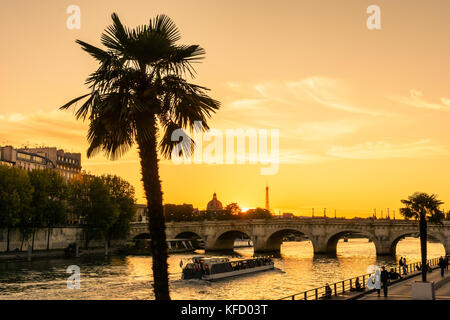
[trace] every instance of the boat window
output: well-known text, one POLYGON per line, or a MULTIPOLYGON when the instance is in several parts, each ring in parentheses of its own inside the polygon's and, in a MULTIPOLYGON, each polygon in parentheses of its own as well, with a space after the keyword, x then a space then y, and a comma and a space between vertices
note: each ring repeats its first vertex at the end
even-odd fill
POLYGON ((211 266, 211 274, 216 274, 221 273, 234 271, 232 266, 231 263, 219 263, 211 266))

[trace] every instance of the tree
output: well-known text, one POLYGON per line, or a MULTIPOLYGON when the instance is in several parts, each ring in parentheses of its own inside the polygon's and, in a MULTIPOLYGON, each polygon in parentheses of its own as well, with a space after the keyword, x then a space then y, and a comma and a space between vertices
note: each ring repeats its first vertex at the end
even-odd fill
POLYGON ((177 221, 175 222, 184 221, 194 221, 199 220, 199 218, 198 211, 194 211, 193 205, 189 204, 178 205, 174 204, 165 204, 164 207, 164 212, 166 221, 177 221))
POLYGON ((100 64, 99 68, 88 77, 90 92, 72 100, 60 108, 66 109, 83 99, 88 98, 75 113, 77 119, 89 119, 90 123, 87 137, 90 145, 86 153, 89 157, 102 150, 108 158, 115 159, 127 151, 137 142, 140 160, 142 177, 149 212, 149 228, 151 241, 155 299, 170 299, 168 280, 167 249, 162 199, 161 182, 159 176, 159 150, 163 157, 170 158, 172 151, 187 154, 191 152, 192 144, 190 139, 183 139, 181 145, 171 139, 174 131, 180 128, 194 129, 194 121, 201 121, 203 130, 209 129, 205 121, 219 108, 219 102, 212 99, 206 94, 208 89, 188 82, 184 76, 194 77, 193 63, 204 57, 205 50, 197 45, 177 45, 181 33, 170 18, 164 15, 159 15, 150 20, 149 24, 130 29, 123 26, 115 12, 112 16, 113 24, 107 28, 100 38, 106 50, 91 45, 77 39, 78 44, 100 64), (160 130, 162 138, 158 141, 160 130))
POLYGON ((221 209, 223 210, 207 210, 205 214, 206 219, 225 220, 231 220, 235 218, 235 216, 230 212, 232 211, 225 209, 221 209))
POLYGON ((7 246, 6 251, 9 252, 10 248, 10 230, 15 227, 19 226, 20 223, 26 221, 30 207, 31 197, 33 190, 26 171, 18 168, 0 165, 0 229, 7 228, 7 246))
POLYGON ((237 203, 230 203, 225 207, 225 211, 226 210, 230 211, 232 215, 239 215, 241 213, 241 209, 237 203))
POLYGON ((65 224, 67 221, 67 186, 63 177, 57 172, 53 170, 46 169, 44 170, 34 170, 29 172, 30 182, 34 190, 32 197, 32 210, 33 216, 32 221, 33 229, 41 227, 47 227, 47 250, 49 250, 51 228, 59 224, 65 224))
POLYGON ((257 208, 255 209, 250 209, 246 212, 242 214, 243 218, 248 219, 268 219, 272 218, 272 215, 269 210, 261 208, 257 208))
POLYGON ((400 213, 407 219, 412 218, 419 220, 420 240, 421 245, 422 275, 422 281, 426 283, 427 270, 426 266, 427 260, 427 221, 432 222, 439 222, 444 218, 444 214, 438 207, 444 203, 442 201, 438 200, 436 195, 416 192, 412 195, 408 197, 408 200, 400 200, 406 206, 400 209, 400 213))
POLYGON ((85 232, 85 245, 87 249, 91 239, 107 239, 110 230, 119 215, 119 210, 117 205, 111 199, 109 186, 103 182, 102 178, 88 175, 82 175, 81 179, 76 179, 70 182, 70 204, 72 208, 78 215, 83 217, 85 232))
POLYGON ((130 229, 130 223, 135 215, 136 213, 135 199, 134 197, 135 191, 133 187, 130 183, 115 175, 105 175, 100 177, 103 182, 109 189, 109 195, 112 202, 118 209, 118 214, 115 220, 112 224, 107 232, 107 238, 108 242, 112 239, 118 239, 125 238, 130 229))

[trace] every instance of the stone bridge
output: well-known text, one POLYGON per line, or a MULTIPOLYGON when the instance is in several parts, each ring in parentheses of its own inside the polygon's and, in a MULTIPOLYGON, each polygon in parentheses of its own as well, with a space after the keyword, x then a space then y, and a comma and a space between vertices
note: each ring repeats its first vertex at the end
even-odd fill
MULTIPOLYGON (((181 222, 170 222, 166 224, 167 238, 189 238, 196 236, 205 240, 205 251, 229 250, 233 249, 235 239, 246 234, 253 242, 255 252, 279 252, 283 237, 289 234, 295 233, 304 235, 311 241, 316 254, 335 254, 338 240, 346 235, 355 234, 365 236, 374 243, 377 255, 395 255, 397 243, 406 236, 417 235, 419 231, 418 221, 378 219, 349 219, 317 218, 295 218, 293 219, 247 220, 181 222)), ((447 254, 450 254, 450 221, 444 221, 443 224, 428 224, 428 236, 442 243, 447 254)), ((134 223, 131 229, 130 238, 141 237, 148 233, 148 225, 143 223, 134 223)))

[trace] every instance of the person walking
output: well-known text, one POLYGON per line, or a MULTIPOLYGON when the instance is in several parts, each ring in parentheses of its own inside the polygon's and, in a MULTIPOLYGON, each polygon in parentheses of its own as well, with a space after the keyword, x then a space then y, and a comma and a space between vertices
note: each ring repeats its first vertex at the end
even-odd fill
POLYGON ((388 294, 388 287, 389 275, 387 271, 383 265, 382 270, 380 276, 380 280, 383 285, 383 289, 384 297, 387 298, 388 294))
POLYGON ((447 272, 448 271, 449 261, 449 256, 447 255, 444 260, 445 260, 446 268, 447 272))
POLYGON ((406 262, 406 258, 403 258, 403 274, 406 275, 407 275, 407 271, 408 267, 406 262))
POLYGON ((403 270, 403 257, 400 257, 399 261, 399 265, 403 270))
POLYGON ((444 261, 443 257, 440 257, 439 260, 438 264, 440 268, 441 272, 441 277, 444 278, 444 273, 446 266, 445 259, 444 261))
POLYGON ((324 298, 327 299, 331 299, 332 295, 332 290, 328 283, 326 283, 325 289, 325 293, 324 298))

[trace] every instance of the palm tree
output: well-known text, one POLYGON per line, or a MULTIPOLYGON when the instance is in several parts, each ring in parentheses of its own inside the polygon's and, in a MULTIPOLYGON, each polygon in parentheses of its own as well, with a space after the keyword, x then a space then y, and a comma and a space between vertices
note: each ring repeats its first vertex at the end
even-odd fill
POLYGON ((169 300, 167 261, 167 250, 163 209, 161 184, 158 165, 160 154, 165 158, 170 158, 173 150, 179 153, 190 154, 193 143, 185 143, 178 147, 178 142, 171 141, 172 132, 180 128, 194 130, 194 121, 201 121, 203 130, 209 129, 206 121, 219 107, 220 103, 207 95, 208 89, 188 82, 186 76, 194 79, 195 71, 192 64, 203 58, 206 51, 197 45, 177 45, 181 33, 173 22, 167 15, 158 15, 147 24, 131 29, 124 27, 115 12, 112 16, 113 22, 101 36, 101 42, 106 48, 105 50, 79 40, 75 41, 87 52, 99 62, 99 68, 88 77, 85 83, 89 85, 90 92, 74 99, 60 108, 66 109, 81 100, 87 98, 75 113, 77 119, 89 119, 89 127, 87 137, 89 144, 86 156, 90 157, 100 151, 113 160, 125 153, 137 142, 142 177, 149 213, 149 229, 152 241, 151 248, 153 259, 154 287, 156 300, 169 300))
POLYGON ((438 197, 434 194, 430 195, 417 192, 407 198, 409 200, 400 200, 406 206, 400 209, 400 213, 407 219, 412 218, 419 219, 420 240, 421 248, 421 254, 422 266, 421 270, 422 274, 422 281, 426 283, 427 269, 426 267, 427 263, 427 220, 430 222, 439 223, 444 216, 443 212, 438 207, 444 203, 436 198, 438 197))

